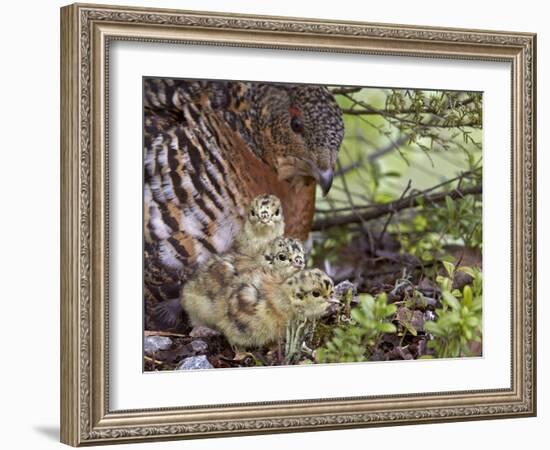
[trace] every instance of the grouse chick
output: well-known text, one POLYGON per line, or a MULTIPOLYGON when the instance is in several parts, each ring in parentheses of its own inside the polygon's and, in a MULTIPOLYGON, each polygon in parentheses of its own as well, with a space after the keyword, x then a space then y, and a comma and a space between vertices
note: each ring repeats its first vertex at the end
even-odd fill
POLYGON ((271 243, 274 239, 283 235, 284 231, 284 219, 280 200, 274 195, 265 194, 255 197, 249 205, 247 216, 241 229, 236 236, 232 248, 233 251, 242 255, 254 257, 263 253, 267 245, 271 243))
MULTIPOLYGON (((195 327, 201 325, 216 329, 223 333, 230 344, 244 348, 262 346, 276 341, 281 338, 288 322, 295 317, 310 318, 319 317, 326 309, 333 294, 333 284, 331 279, 319 269, 312 269, 298 272, 285 280, 280 275, 266 267, 252 271, 242 279, 236 279, 229 288, 219 289, 215 292, 205 292, 212 288, 212 283, 202 283, 203 292, 191 281, 182 289, 181 304, 195 327)), ((216 270, 216 274, 224 273, 216 270)))
POLYGON ((284 278, 285 278, 305 268, 305 255, 303 246, 299 239, 279 237, 274 240, 269 244, 264 253, 264 257, 272 268, 274 270, 284 278))
POLYGON ((266 268, 284 280, 305 267, 305 256, 301 242, 295 239, 278 237, 265 247, 264 252, 254 256, 245 255, 231 251, 223 255, 215 255, 206 263, 204 267, 191 278, 184 288, 180 297, 160 302, 155 308, 154 312, 157 322, 162 324, 163 328, 174 328, 179 322, 183 311, 182 307, 183 301, 199 303, 203 301, 203 305, 196 305, 194 308, 206 315, 215 296, 222 295, 235 284, 246 280, 260 268, 266 268))

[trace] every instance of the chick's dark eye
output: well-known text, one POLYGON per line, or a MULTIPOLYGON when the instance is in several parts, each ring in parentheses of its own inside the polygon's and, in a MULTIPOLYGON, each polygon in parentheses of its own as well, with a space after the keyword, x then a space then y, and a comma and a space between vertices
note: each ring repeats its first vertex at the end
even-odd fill
POLYGON ((280 211, 279 207, 275 212, 275 215, 278 216, 279 216, 280 212, 280 211))
POLYGON ((315 297, 319 297, 320 296, 320 292, 318 291, 313 291, 312 295, 315 297))
POLYGON ((279 254, 279 257, 278 255, 279 260, 284 261, 288 258, 285 257, 287 256, 283 254, 279 254))
POLYGON ((255 211, 253 210, 251 210, 250 213, 251 216, 255 216, 255 211))
POLYGON ((298 117, 297 116, 293 116, 290 123, 292 130, 296 133, 302 133, 304 130, 304 125, 302 120, 298 117))

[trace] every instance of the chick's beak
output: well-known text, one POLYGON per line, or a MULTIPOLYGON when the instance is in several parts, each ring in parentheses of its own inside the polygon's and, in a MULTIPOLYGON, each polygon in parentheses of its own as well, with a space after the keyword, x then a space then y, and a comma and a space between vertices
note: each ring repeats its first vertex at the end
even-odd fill
POLYGON ((318 182, 321 187, 323 193, 323 197, 327 195, 331 188, 334 176, 334 172, 332 168, 324 170, 316 170, 316 178, 318 182))

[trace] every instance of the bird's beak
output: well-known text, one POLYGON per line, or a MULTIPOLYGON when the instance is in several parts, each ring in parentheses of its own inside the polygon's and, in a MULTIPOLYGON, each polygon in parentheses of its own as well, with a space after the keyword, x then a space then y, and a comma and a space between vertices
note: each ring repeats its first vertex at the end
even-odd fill
POLYGON ((315 170, 315 177, 317 181, 321 187, 323 193, 323 197, 327 195, 331 188, 334 176, 334 170, 330 168, 323 171, 319 170, 315 170))
MULTIPOLYGON (((279 169, 279 179, 282 180, 292 181, 308 179, 313 178, 320 186, 325 197, 331 188, 334 176, 334 169, 331 168, 324 170, 319 169, 316 162, 310 159, 291 157, 281 157, 278 159, 279 169)), ((294 187, 303 187, 302 184, 296 183, 294 187)))
POLYGON ((329 302, 327 303, 334 304, 342 304, 342 302, 336 298, 334 297, 330 297, 327 301, 329 302))

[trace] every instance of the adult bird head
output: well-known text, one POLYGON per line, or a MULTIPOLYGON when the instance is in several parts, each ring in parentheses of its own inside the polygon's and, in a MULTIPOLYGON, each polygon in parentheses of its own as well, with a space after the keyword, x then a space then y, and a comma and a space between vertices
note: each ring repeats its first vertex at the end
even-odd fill
POLYGON ((263 152, 263 156, 277 172, 279 179, 288 181, 297 188, 315 182, 319 184, 324 195, 328 193, 332 185, 338 152, 344 135, 342 113, 330 91, 322 86, 300 85, 261 85, 256 100, 257 105, 261 139, 259 143, 263 152))

